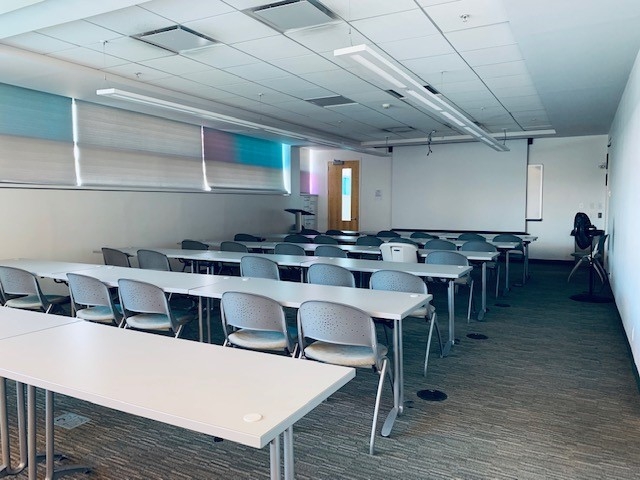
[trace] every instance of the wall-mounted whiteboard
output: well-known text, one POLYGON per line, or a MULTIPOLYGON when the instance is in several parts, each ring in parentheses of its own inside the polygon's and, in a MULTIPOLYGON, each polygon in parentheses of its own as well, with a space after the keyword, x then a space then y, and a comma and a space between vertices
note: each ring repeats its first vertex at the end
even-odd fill
POLYGON ((543 189, 543 165, 539 164, 535 165, 528 165, 527 194, 527 212, 526 216, 528 221, 542 221, 543 189))
POLYGON ((392 228, 404 229, 503 231, 526 231, 527 156, 527 140, 507 141, 509 152, 498 152, 481 143, 471 143, 432 145, 432 153, 427 157, 427 146, 394 147, 392 174, 392 228))

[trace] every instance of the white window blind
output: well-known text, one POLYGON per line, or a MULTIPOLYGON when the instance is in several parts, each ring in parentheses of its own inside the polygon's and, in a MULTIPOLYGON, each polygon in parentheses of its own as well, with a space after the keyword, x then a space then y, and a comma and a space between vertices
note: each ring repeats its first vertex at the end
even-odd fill
POLYGON ((72 109, 72 99, 0 83, 0 182, 7 183, 50 185, 76 185, 73 152, 72 109))
POLYGON ((77 101, 77 142, 79 153, 79 179, 82 186, 91 186, 183 190, 205 190, 202 154, 202 138, 201 127, 134 112, 77 101))
POLYGON ((203 131, 203 140, 206 174, 208 185, 214 190, 244 190, 271 193, 288 193, 285 179, 289 173, 288 156, 289 146, 276 142, 213 130, 205 127, 203 131))

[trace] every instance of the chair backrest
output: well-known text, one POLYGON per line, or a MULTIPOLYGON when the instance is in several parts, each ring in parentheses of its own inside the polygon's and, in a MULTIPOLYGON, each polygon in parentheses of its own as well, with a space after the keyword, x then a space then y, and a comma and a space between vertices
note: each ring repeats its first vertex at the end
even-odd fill
POLYGON ((249 251, 247 246, 243 244, 236 241, 223 241, 220 245, 220 251, 238 252, 242 252, 246 253, 249 251))
POLYGON ((419 244, 415 241, 409 238, 399 237, 394 237, 393 240, 393 242, 398 243, 404 243, 412 245, 419 246, 419 244))
POLYGON ((300 233, 300 234, 305 235, 317 235, 321 233, 318 230, 312 229, 303 228, 300 233))
POLYGON ((137 251, 137 255, 139 268, 162 271, 171 271, 170 263, 166 255, 160 252, 151 250, 141 249, 137 251))
POLYGON ((113 315, 115 323, 118 323, 121 316, 116 308, 108 286, 98 279, 89 276, 73 273, 68 273, 67 276, 71 299, 75 306, 76 313, 80 305, 90 307, 99 306, 108 307, 113 315))
POLYGON ((248 256, 242 256, 240 264, 240 272, 243 277, 263 278, 276 280, 280 280, 279 271, 277 263, 267 258, 250 255, 248 256))
POLYGON ((378 237, 385 237, 387 238, 398 237, 402 236, 400 234, 392 230, 381 230, 375 235, 378 237))
POLYGON ((384 243, 384 241, 377 237, 372 235, 367 235, 365 236, 357 237, 355 245, 366 246, 378 246, 384 243))
POLYGON ((466 232, 464 233, 463 233, 458 236, 458 240, 466 240, 468 241, 473 240, 482 241, 486 241, 486 237, 483 236, 479 234, 470 232, 466 232))
POLYGON ((418 259, 418 248, 417 246, 405 243, 387 242, 380 245, 381 252, 383 261, 417 263, 418 259))
POLYGON ((331 237, 326 235, 320 234, 321 235, 316 235, 313 240, 313 243, 320 244, 338 245, 339 243, 337 240, 331 237))
POLYGON ((478 240, 469 240, 463 244, 460 248, 461 251, 466 251, 489 252, 493 252, 497 251, 497 247, 489 243, 485 240, 480 241, 478 240))
POLYGON ((496 235, 493 239, 494 242, 518 242, 519 244, 520 245, 513 249, 523 251, 524 249, 521 238, 515 235, 511 234, 498 234, 500 235, 496 235))
POLYGON ((603 255, 604 250, 604 246, 607 239, 609 235, 608 234, 604 234, 599 236, 599 238, 597 243, 593 251, 593 255, 594 257, 603 255))
MULTIPOLYGON (((18 296, 35 295, 40 297, 41 301, 46 302, 42 293, 36 276, 25 270, 13 267, 0 266, 0 285, 2 289, 3 296, 10 296, 14 295, 18 296)), ((46 309, 47 305, 42 306, 46 309)))
POLYGON ((355 288, 355 279, 353 273, 345 268, 337 265, 319 263, 315 263, 310 266, 307 273, 307 283, 314 284, 340 286, 355 288))
POLYGON ((317 256, 324 257, 347 258, 347 253, 339 247, 334 245, 321 245, 315 248, 314 255, 317 256))
POLYGON ((410 238, 421 238, 432 239, 437 238, 437 237, 428 233, 424 232, 413 232, 410 236, 410 238))
POLYGON ((129 255, 119 250, 107 247, 103 247, 102 250, 104 262, 105 266, 106 265, 128 267, 132 266, 130 264, 129 255))
MULTIPOLYGON (((272 299, 265 296, 250 293, 236 292, 231 291, 223 293, 220 304, 221 317, 224 331, 226 336, 228 326, 239 328, 264 331, 276 331, 284 333, 288 337, 284 309, 279 303, 272 299)), ((289 350, 292 351, 292 345, 289 345, 289 350)))
POLYGON ((455 243, 442 239, 433 239, 426 242, 423 249, 444 250, 457 250, 455 243))
POLYGON ((234 241, 245 241, 254 242, 262 240, 258 237, 250 234, 243 233, 239 233, 234 235, 234 241))
POLYGON ((344 232, 341 230, 334 229, 330 229, 325 232, 326 235, 344 235, 344 232))
POLYGON ((198 250, 196 251, 204 250, 208 250, 210 246, 205 243, 195 240, 186 239, 181 242, 181 248, 187 250, 198 250))
POLYGON ((124 317, 126 318, 132 315, 139 314, 159 314, 166 315, 169 319, 174 331, 178 331, 179 325, 170 308, 166 295, 160 287, 149 283, 130 279, 118 279, 118 285, 119 297, 124 317))
POLYGON ((407 272, 392 270, 380 270, 372 273, 369 285, 371 289, 424 294, 428 294, 428 290, 424 281, 419 277, 407 272))
POLYGON ((277 243, 274 248, 274 253, 277 254, 291 255, 304 256, 306 255, 306 251, 302 246, 292 243, 277 243))
POLYGON ((464 255, 454 251, 435 251, 428 254, 425 259, 425 263, 430 264, 449 265, 453 265, 468 266, 469 264, 468 259, 464 255))
POLYGON ((300 345, 300 353, 304 352, 305 338, 341 345, 347 345, 362 346, 371 348, 373 353, 377 352, 377 341, 375 328, 373 320, 367 313, 352 306, 332 302, 311 300, 302 303, 299 308, 297 317, 298 329, 298 337, 300 345))
POLYGON ((312 240, 304 235, 300 234, 289 234, 291 235, 287 235, 284 239, 284 242, 299 243, 313 243, 312 240))

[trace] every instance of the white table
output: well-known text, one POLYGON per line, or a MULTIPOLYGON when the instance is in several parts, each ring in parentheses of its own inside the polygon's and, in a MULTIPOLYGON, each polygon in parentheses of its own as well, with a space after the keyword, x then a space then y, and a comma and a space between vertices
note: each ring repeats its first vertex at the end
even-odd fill
POLYGON ((361 309, 373 317, 394 320, 393 344, 395 381, 394 386, 394 407, 387 417, 382 429, 382 434, 386 436, 390 433, 397 415, 403 413, 404 403, 402 325, 402 319, 418 308, 431 301, 432 295, 413 294, 398 292, 376 291, 371 290, 280 281, 256 278, 236 277, 218 277, 218 282, 192 290, 190 294, 208 298, 221 298, 224 292, 235 291, 265 295, 277 301, 285 307, 297 308, 306 300, 318 300, 342 303, 361 309))
MULTIPOLYGON (((298 360, 291 358, 192 342, 85 322, 79 322, 1 340, 0 375, 52 392, 63 394, 103 406, 257 448, 270 445, 272 479, 280 478, 280 459, 279 436, 284 434, 284 475, 286 479, 294 479, 293 442, 292 428, 295 423, 355 376, 354 369, 298 360), (199 368, 184 368, 185 363, 199 368), (150 377, 149 372, 163 372, 150 377), (259 420, 250 421, 257 413, 259 420)), ((53 452, 53 438, 47 435, 47 455, 53 452)))
MULTIPOLYGON (((469 261, 481 262, 482 291, 481 296, 481 309, 478 315, 478 320, 483 320, 485 314, 487 310, 486 303, 486 262, 495 261, 499 255, 499 252, 485 252, 465 251, 457 250, 457 253, 464 255, 469 261)), ((418 254, 425 259, 430 253, 439 250, 427 249, 419 249, 418 254)))
POLYGON ((14 258, 0 260, 0 265, 22 269, 30 272, 35 275, 40 277, 53 278, 57 280, 66 280, 66 275, 62 276, 63 270, 76 272, 81 273, 84 271, 96 268, 102 266, 97 264, 80 263, 74 262, 63 262, 51 260, 28 259, 22 258, 14 258))
POLYGON ((302 266, 308 267, 314 263, 329 263, 340 266, 349 270, 372 273, 381 270, 392 270, 403 271, 418 276, 444 279, 448 281, 448 304, 449 336, 443 354, 446 356, 455 342, 455 308, 454 283, 455 279, 463 277, 471 271, 473 267, 469 266, 441 265, 418 263, 400 262, 393 262, 377 260, 351 259, 324 257, 310 260, 302 266))
MULTIPOLYGON (((373 246, 351 245, 340 244, 336 245, 333 245, 348 253, 359 254, 369 254, 380 255, 380 251, 379 247, 373 246)), ((249 250, 270 251, 274 250, 277 243, 284 243, 282 242, 270 242, 267 241, 263 242, 237 242, 245 245, 249 250)), ((303 243, 292 243, 298 245, 305 249, 306 252, 314 252, 317 247, 325 244, 303 243)), ((207 242, 207 244, 214 248, 219 249, 221 242, 217 241, 207 242)))
MULTIPOLYGON (((35 462, 29 463, 27 455, 27 441, 25 433, 26 429, 24 414, 24 383, 17 382, 17 415, 20 456, 20 463, 16 467, 12 467, 9 437, 5 377, 0 377, 0 441, 2 452, 2 466, 0 466, 0 477, 19 473, 28 465, 35 465, 35 462)), ((72 323, 79 322, 76 318, 52 315, 36 312, 0 307, 0 340, 20 336, 37 331, 44 330, 72 323)), ((17 358, 22 358, 26 356, 23 351, 17 358)), ((35 423, 35 418, 31 417, 29 423, 35 423)))

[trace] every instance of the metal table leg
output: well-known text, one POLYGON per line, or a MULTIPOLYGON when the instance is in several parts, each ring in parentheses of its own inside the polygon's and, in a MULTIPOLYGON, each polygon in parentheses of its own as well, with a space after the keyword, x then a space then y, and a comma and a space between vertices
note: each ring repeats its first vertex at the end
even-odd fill
POLYGON ((448 293, 449 327, 449 335, 448 340, 444 347, 443 356, 447 356, 455 342, 455 284, 452 278, 448 283, 448 293))
POLYGON ((284 476, 285 480, 294 480, 295 476, 294 471, 294 459, 293 436, 293 426, 291 426, 285 430, 283 434, 284 442, 284 476))
POLYGON ((478 315, 478 320, 483 321, 484 317, 487 310, 486 305, 486 269, 487 271, 486 262, 482 262, 482 292, 481 297, 482 303, 480 311, 478 315))
POLYGON ((281 468, 280 464, 281 460, 280 451, 280 435, 277 435, 270 443, 270 480, 281 480, 281 468))

